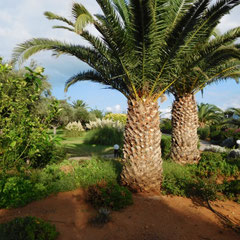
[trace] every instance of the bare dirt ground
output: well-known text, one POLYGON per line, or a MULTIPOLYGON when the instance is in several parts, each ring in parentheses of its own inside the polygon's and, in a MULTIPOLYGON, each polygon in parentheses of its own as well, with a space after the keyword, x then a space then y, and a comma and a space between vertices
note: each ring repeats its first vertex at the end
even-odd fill
MULTIPOLYGON (((18 216, 25 216, 29 215, 39 217, 56 224, 57 229, 60 233, 59 240, 240 240, 240 233, 236 233, 231 229, 224 226, 219 217, 200 203, 194 200, 179 197, 161 196, 146 197, 139 195, 134 195, 134 204, 131 206, 119 212, 112 212, 112 221, 102 227, 97 227, 91 226, 88 222, 91 217, 95 216, 96 212, 92 207, 85 202, 83 190, 79 189, 71 192, 60 193, 55 196, 51 196, 46 199, 34 202, 22 208, 7 210, 0 210, 0 222, 4 222, 12 219, 18 216)), ((219 201, 212 203, 213 208, 226 216, 236 223, 240 223, 240 205, 230 201, 223 202, 219 201)))

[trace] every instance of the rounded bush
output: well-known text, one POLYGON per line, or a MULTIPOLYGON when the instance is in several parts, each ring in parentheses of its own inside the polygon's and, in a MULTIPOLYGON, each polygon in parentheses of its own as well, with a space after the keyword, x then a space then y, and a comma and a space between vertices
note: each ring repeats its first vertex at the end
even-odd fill
POLYGON ((209 137, 210 133, 210 131, 209 127, 204 127, 206 128, 199 128, 198 130, 198 134, 200 139, 205 140, 209 137))
POLYGON ((16 218, 13 220, 7 223, 0 224, 0 240, 56 240, 59 234, 56 230, 55 226, 41 219, 34 217, 26 216, 28 217, 20 218, 16 218))
POLYGON ((116 183, 112 183, 112 182, 107 183, 106 181, 102 181, 98 183, 89 187, 88 190, 88 196, 87 198, 90 203, 96 208, 103 208, 101 207, 108 208, 114 210, 119 210, 133 203, 132 196, 131 192, 125 187, 121 186, 116 183))

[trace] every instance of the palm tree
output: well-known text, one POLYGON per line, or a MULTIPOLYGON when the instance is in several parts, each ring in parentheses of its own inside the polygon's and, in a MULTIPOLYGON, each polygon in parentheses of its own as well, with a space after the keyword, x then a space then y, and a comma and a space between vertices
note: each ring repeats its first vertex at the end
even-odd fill
MULTIPOLYGON (((240 29, 239 27, 232 29, 224 34, 213 38, 213 32, 221 16, 223 16, 226 12, 222 11, 217 20, 209 19, 208 25, 205 30, 206 34, 201 36, 201 40, 198 45, 195 45, 190 54, 183 57, 184 60, 181 66, 183 73, 178 75, 177 80, 168 91, 173 94, 175 98, 172 109, 172 141, 171 158, 175 161, 184 164, 197 162, 200 158, 200 153, 197 147, 198 141, 197 129, 199 125, 197 106, 195 99, 195 95, 198 91, 202 91, 207 85, 231 78, 239 79, 240 73, 240 65, 239 56, 240 58, 239 44, 234 44, 234 40, 240 37, 240 29)), ((227 1, 219 1, 214 8, 218 5, 224 5, 227 1)), ((204 18, 206 11, 198 18, 204 18)), ((201 32, 202 25, 200 25, 197 31, 201 32)), ((207 13, 211 12, 207 9, 207 13)))
POLYGON ((77 101, 73 101, 72 104, 73 108, 77 109, 78 108, 82 108, 87 109, 88 107, 86 103, 82 100, 75 100, 77 101))
POLYGON ((230 108, 226 110, 226 114, 227 113, 229 117, 226 119, 225 123, 230 125, 234 127, 240 128, 240 108, 230 108))
POLYGON ((219 108, 216 106, 212 104, 206 104, 202 103, 198 105, 198 113, 199 127, 203 128, 204 127, 207 125, 216 124, 220 122, 223 118, 223 111, 219 108))
POLYGON ((196 51, 197 46, 210 34, 212 26, 216 25, 221 17, 240 2, 235 0, 222 0, 213 5, 209 6, 210 0, 176 0, 172 1, 160 0, 112 0, 96 0, 104 13, 92 16, 83 5, 74 3, 72 9, 73 21, 49 12, 44 13, 48 19, 59 20, 67 24, 63 26, 54 26, 54 28, 62 28, 77 33, 90 43, 91 47, 86 47, 43 38, 29 40, 15 48, 13 57, 15 61, 21 61, 42 50, 52 50, 55 55, 68 54, 74 56, 88 64, 93 70, 82 72, 72 77, 66 84, 66 89, 78 81, 88 80, 106 85, 121 92, 128 100, 128 117, 124 137, 124 165, 121 177, 122 183, 136 191, 153 192, 159 192, 162 178, 162 165, 160 145, 161 135, 159 127, 160 123, 158 105, 158 99, 165 91, 185 73, 189 63, 194 61, 193 55, 196 51), (89 23, 93 24, 102 36, 96 38, 83 28, 89 23), (183 59, 189 59, 186 63, 186 68, 183 59))

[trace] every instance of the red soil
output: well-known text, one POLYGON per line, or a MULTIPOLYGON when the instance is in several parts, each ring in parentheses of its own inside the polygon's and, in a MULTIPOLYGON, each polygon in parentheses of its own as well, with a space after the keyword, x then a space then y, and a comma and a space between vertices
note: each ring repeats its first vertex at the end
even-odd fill
MULTIPOLYGON (((4 222, 20 216, 36 216, 56 224, 57 229, 60 233, 59 240, 240 240, 240 233, 236 233, 231 229, 224 226, 219 217, 200 203, 190 199, 178 197, 163 196, 147 197, 139 195, 134 195, 134 204, 122 211, 112 213, 112 221, 102 227, 94 227, 88 224, 89 219, 95 215, 96 211, 89 205, 85 203, 83 191, 79 189, 71 192, 60 193, 55 196, 52 196, 46 199, 34 202, 22 208, 7 210, 0 210, 0 222, 4 222)), ((240 205, 230 201, 223 202, 219 201, 212 203, 213 208, 220 212, 238 224, 240 223, 240 205)))

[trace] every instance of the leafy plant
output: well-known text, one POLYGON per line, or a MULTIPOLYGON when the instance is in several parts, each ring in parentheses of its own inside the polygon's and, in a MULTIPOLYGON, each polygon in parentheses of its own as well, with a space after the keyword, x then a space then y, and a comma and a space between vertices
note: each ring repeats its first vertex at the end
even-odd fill
POLYGON ((111 182, 102 181, 98 183, 89 187, 88 190, 88 195, 87 200, 96 208, 102 208, 102 207, 111 209, 115 210, 119 210, 133 203, 132 195, 130 191, 125 187, 121 186, 116 183, 112 182, 111 182))
POLYGON ((203 152, 201 155, 201 159, 198 164, 197 171, 197 173, 201 176, 209 177, 210 176, 217 175, 230 176, 234 176, 238 174, 238 167, 235 165, 230 164, 224 159, 220 153, 210 152, 203 152))
POLYGON ((0 208, 11 208, 23 206, 32 201, 46 196, 47 191, 45 186, 41 183, 36 183, 32 181, 29 177, 19 175, 21 176, 2 176, 0 180, 0 208))
POLYGON ((51 161, 55 159, 55 145, 57 142, 57 138, 48 134, 48 130, 51 121, 56 113, 53 109, 48 111, 48 117, 42 121, 35 113, 35 106, 39 100, 42 93, 42 82, 44 78, 41 71, 34 71, 27 67, 23 76, 14 72, 7 65, 0 62, 0 77, 1 81, 0 88, 0 127, 1 131, 0 138, 0 155, 1 159, 0 164, 0 168, 8 169, 14 167, 18 168, 26 164, 35 167, 42 167, 51 161))
POLYGON ((0 224, 0 240, 56 240, 59 234, 56 230, 55 226, 39 218, 27 216, 28 217, 20 218, 16 218, 13 220, 7 223, 0 224))

